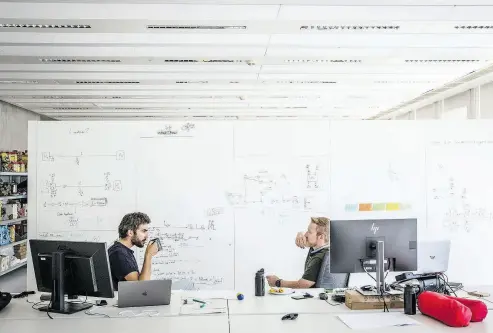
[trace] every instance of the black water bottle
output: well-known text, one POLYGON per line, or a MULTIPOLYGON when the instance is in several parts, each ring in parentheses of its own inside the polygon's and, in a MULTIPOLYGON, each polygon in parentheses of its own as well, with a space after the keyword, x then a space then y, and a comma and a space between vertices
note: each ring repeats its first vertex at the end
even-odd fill
POLYGON ((407 285, 404 289, 404 313, 407 315, 415 315, 416 313, 416 294, 412 285, 407 285))
POLYGON ((264 270, 263 268, 256 272, 255 277, 255 296, 265 296, 265 287, 264 274, 264 270))

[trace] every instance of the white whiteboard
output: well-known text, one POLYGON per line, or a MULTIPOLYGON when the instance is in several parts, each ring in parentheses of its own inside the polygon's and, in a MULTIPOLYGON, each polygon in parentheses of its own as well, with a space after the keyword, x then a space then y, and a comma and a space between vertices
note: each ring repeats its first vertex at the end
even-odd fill
MULTIPOLYGON (((137 122, 32 122, 29 129, 30 162, 29 195, 29 238, 113 241, 117 238, 117 227, 125 213, 140 210, 151 216, 151 236, 160 237, 166 249, 153 259, 153 278, 190 279, 198 289, 232 289, 253 293, 254 272, 262 268, 285 279, 298 279, 302 274, 306 252, 294 246, 296 232, 305 230, 311 216, 326 216, 335 219, 417 217, 419 239, 451 238, 453 243, 449 278, 472 284, 480 284, 493 277, 493 268, 481 264, 485 249, 493 238, 490 225, 493 220, 492 151, 491 122, 447 122, 447 128, 435 121, 423 122, 364 121, 359 122, 288 121, 137 122), (467 189, 467 207, 461 200, 444 195, 436 200, 432 194, 449 186, 450 177, 454 177, 456 186, 467 189), (464 272, 464 266, 482 273, 477 275, 464 272), (471 143, 443 144, 455 140, 467 140, 471 143), (464 155, 470 163, 462 169, 464 155), (454 211, 454 219, 446 218, 454 211)), ((29 265, 29 288, 35 288, 32 271, 29 265)), ((137 259, 141 260, 141 251, 136 251, 137 259)))
POLYGON ((455 281, 459 281, 466 284, 483 285, 490 283, 493 273, 493 266, 488 262, 491 255, 491 242, 493 238, 493 131, 491 122, 462 121, 464 122, 447 122, 447 127, 441 128, 434 126, 427 126, 426 133, 427 144, 426 151, 427 191, 427 229, 431 235, 452 240, 451 255, 448 275, 455 281))
POLYGON ((229 200, 235 211, 235 248, 236 258, 235 273, 237 285, 249 292, 254 292, 254 277, 257 270, 264 268, 267 274, 276 274, 286 279, 299 279, 303 272, 306 252, 296 247, 294 241, 297 232, 306 230, 311 216, 329 216, 329 153, 330 123, 323 122, 243 122, 235 125, 235 176, 229 200))
POLYGON ((198 289, 234 289, 234 228, 232 208, 227 206, 227 198, 225 194, 231 181, 233 146, 232 138, 233 129, 231 123, 215 122, 213 123, 197 123, 183 131, 191 123, 178 123, 173 125, 182 135, 161 135, 157 132, 165 132, 167 126, 159 123, 145 124, 139 128, 138 149, 140 156, 135 177, 138 185, 136 200, 137 210, 148 213, 152 221, 151 228, 151 237, 160 237, 164 250, 153 259, 153 268, 152 277, 156 279, 191 280, 198 289))

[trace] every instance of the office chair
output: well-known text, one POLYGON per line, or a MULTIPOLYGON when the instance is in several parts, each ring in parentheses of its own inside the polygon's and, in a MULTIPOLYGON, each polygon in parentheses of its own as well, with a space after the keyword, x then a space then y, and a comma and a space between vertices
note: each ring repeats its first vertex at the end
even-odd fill
POLYGON ((333 273, 330 272, 330 248, 326 253, 324 257, 320 271, 315 286, 318 288, 330 289, 341 288, 347 288, 349 281, 349 274, 333 273))

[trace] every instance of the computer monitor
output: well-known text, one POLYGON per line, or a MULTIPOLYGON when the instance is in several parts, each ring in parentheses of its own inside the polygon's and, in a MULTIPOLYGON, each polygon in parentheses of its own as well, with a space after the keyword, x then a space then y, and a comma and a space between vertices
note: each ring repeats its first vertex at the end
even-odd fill
POLYGON ((46 307, 38 308, 41 311, 70 314, 90 308, 93 304, 65 302, 65 295, 72 296, 88 296, 113 298, 114 294, 108 257, 106 243, 86 242, 58 241, 30 239, 29 243, 38 290, 42 292, 51 292, 51 303, 46 307))
POLYGON ((331 249, 330 266, 331 273, 345 273, 376 272, 376 291, 378 295, 385 289, 385 270, 394 271, 413 271, 417 269, 417 219, 373 219, 371 220, 332 220, 330 224, 330 245, 331 249))

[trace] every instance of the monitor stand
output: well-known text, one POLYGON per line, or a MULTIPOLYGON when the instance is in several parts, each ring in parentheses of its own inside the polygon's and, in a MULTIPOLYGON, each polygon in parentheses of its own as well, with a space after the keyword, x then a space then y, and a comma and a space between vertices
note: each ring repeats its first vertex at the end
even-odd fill
POLYGON ((65 252, 62 251, 52 252, 52 266, 53 286, 50 303, 48 306, 38 308, 39 311, 66 314, 71 314, 91 308, 93 304, 87 303, 77 303, 65 302, 65 252))
POLYGON ((377 241, 376 248, 376 282, 374 287, 370 290, 364 290, 361 288, 357 289, 359 293, 365 296, 381 296, 387 294, 403 294, 399 291, 390 290, 385 283, 385 268, 384 245, 384 241, 377 241))

